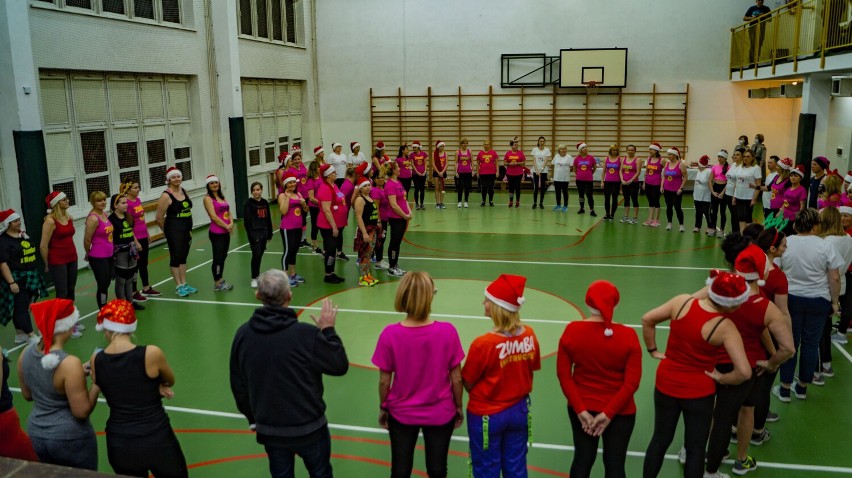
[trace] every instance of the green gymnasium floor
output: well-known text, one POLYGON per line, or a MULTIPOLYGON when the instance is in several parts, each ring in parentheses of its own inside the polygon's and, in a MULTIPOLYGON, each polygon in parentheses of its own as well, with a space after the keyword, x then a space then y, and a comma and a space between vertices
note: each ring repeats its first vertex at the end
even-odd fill
MULTIPOLYGON (((576 214, 576 196, 572 190, 572 208, 566 213, 530 209, 531 204, 508 210, 502 193, 495 208, 480 208, 475 198, 470 209, 456 209, 452 190, 447 195, 448 209, 417 211, 402 247, 401 267, 408 270, 427 270, 436 280, 438 291, 433 306, 434 318, 452 322, 459 330, 464 346, 491 326, 488 318, 482 316, 482 290, 499 273, 508 272, 528 276, 527 291, 522 317, 536 330, 545 356, 533 390, 533 446, 528 459, 531 477, 567 477, 572 455, 572 441, 565 401, 556 378, 554 351, 565 324, 582 316, 585 289, 592 280, 603 278, 614 282, 621 291, 621 304, 616 311, 616 321, 637 326, 642 314, 675 294, 700 289, 710 267, 723 267, 718 239, 695 234, 614 223, 576 214)), ((229 349, 235 329, 247 320, 257 303, 249 283, 250 255, 242 228, 233 238, 224 276, 236 286, 232 292, 213 293, 209 263, 211 255, 205 227, 195 232, 189 279, 201 292, 183 299, 173 294, 168 271, 168 251, 161 245, 152 249, 151 275, 164 297, 146 302, 147 310, 139 313, 138 344, 154 343, 163 348, 177 375, 174 399, 166 404, 191 468, 191 477, 268 476, 264 451, 247 430, 247 421, 237 413, 228 384, 229 349)), ((377 426, 377 373, 369 359, 381 328, 402 317, 393 311, 394 281, 382 270, 374 275, 383 281, 374 288, 358 288, 355 262, 338 262, 337 269, 348 281, 334 286, 322 283, 322 259, 302 248, 297 269, 308 281, 295 290, 293 306, 314 314, 321 299, 329 296, 340 308, 337 326, 353 365, 345 377, 325 379, 328 415, 333 437, 333 465, 337 477, 387 476, 390 457, 387 434, 377 426)), ((782 419, 770 427, 773 439, 751 450, 760 468, 754 475, 780 478, 852 475, 852 456, 849 451, 852 426, 848 397, 852 395, 852 359, 847 348, 834 347, 836 377, 828 379, 825 387, 812 387, 806 402, 781 403, 773 398, 772 408, 782 419)), ((639 408, 628 460, 628 476, 641 476, 642 459, 653 429, 653 387, 656 362, 645 356, 642 384, 635 397, 639 408)), ((94 329, 95 302, 93 277, 85 270, 78 283, 78 305, 88 327, 84 336, 71 342, 66 350, 85 358, 105 341, 94 329)), ((449 458, 450 477, 467 477, 466 427, 456 431, 449 458)), ((671 447, 661 477, 681 476, 681 469, 674 457, 681 445, 680 432, 671 447)), ((277 235, 264 259, 264 268, 280 267, 282 244, 277 235)), ((96 430, 103 431, 109 409, 102 402, 91 417, 96 430)), ((31 406, 16 393, 15 404, 20 416, 26 417, 31 406)), ((12 346, 12 326, 0 330, 0 345, 12 346)), ((111 471, 101 433, 100 471, 111 471)), ((422 449, 415 456, 415 476, 425 476, 422 449)), ((692 230, 693 211, 690 197, 685 201, 687 232, 692 230)), ((353 227, 347 227, 344 244, 350 257, 353 227)), ((599 458, 593 476, 603 476, 603 464, 599 458)), ((602 216, 602 197, 597 197, 598 213, 602 216)), ((304 469, 297 466, 297 476, 306 477, 304 469)), ((665 330, 661 330, 659 343, 665 343, 665 330)), ((720 470, 730 474, 730 461, 720 470)), ((9 385, 18 385, 14 373, 9 385)))

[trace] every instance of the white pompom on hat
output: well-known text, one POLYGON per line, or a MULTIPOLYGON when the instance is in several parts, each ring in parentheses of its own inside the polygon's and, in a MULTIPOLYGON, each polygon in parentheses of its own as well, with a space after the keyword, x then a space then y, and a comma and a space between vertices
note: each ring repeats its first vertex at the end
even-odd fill
POLYGON ((518 312, 525 300, 523 295, 526 281, 526 277, 508 274, 501 274, 498 278, 487 287, 484 293, 485 297, 492 301, 497 305, 511 312, 518 312))
POLYGON ((613 336, 613 331, 611 327, 614 309, 620 301, 620 295, 618 289, 611 282, 603 280, 598 280, 589 285, 584 301, 593 315, 599 315, 603 318, 606 325, 604 335, 608 337, 613 336))

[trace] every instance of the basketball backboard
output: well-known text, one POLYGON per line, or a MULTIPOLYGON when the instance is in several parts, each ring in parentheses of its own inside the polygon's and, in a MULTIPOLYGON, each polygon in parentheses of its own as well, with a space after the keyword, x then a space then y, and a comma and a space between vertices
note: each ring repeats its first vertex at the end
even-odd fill
POLYGON ((595 82, 599 87, 608 88, 626 88, 627 58, 627 48, 606 48, 604 49, 560 49, 560 87, 567 88, 579 88, 586 87, 589 82, 595 82))

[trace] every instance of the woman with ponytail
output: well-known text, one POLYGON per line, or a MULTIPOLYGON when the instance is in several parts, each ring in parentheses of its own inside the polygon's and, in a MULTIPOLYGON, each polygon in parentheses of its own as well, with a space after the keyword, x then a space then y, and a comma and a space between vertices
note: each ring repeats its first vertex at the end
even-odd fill
POLYGON ((583 320, 569 323, 560 339, 557 354, 557 374, 564 394, 568 401, 568 413, 572 427, 575 452, 570 471, 570 476, 589 477, 595 461, 599 440, 603 439, 603 458, 607 477, 624 477, 627 449, 635 423, 636 406, 633 397, 640 383, 642 354, 638 338, 634 329, 612 322, 614 310, 620 299, 619 290, 609 281, 597 280, 588 287, 585 300, 590 314, 583 320))

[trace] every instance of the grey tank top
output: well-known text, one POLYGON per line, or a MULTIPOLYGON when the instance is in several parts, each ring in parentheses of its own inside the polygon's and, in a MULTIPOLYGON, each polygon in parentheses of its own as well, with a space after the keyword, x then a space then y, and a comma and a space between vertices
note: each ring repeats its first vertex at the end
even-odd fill
MULTIPOLYGON (((93 436, 94 431, 89 419, 79 420, 72 415, 67 397, 57 392, 53 384, 54 373, 56 369, 48 370, 44 369, 41 363, 41 358, 45 355, 32 345, 26 349, 22 366, 24 380, 32 394, 34 405, 28 419, 27 433, 33 437, 60 439, 75 439, 93 436)), ((60 357, 60 362, 69 355, 62 350, 53 352, 60 357)))

